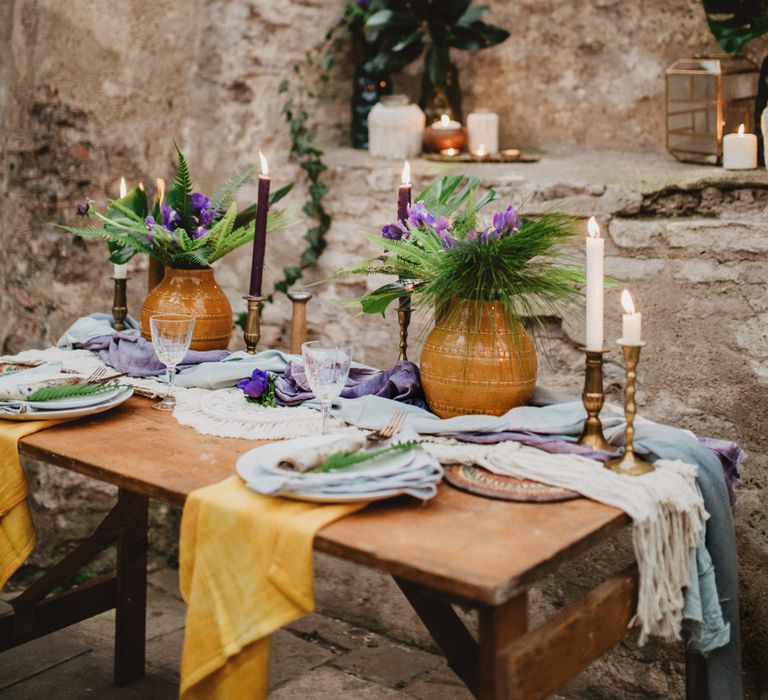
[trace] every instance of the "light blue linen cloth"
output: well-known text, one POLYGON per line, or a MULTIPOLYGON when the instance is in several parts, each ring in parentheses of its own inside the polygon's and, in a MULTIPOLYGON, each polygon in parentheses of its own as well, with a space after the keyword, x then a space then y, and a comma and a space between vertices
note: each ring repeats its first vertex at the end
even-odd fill
MULTIPOLYGON (((111 313, 96 312, 77 319, 58 340, 57 347, 71 350, 75 344, 83 344, 95 338, 113 334, 115 331, 113 326, 114 320, 111 313)), ((125 321, 126 329, 124 333, 138 333, 139 325, 136 319, 129 315, 125 321)))

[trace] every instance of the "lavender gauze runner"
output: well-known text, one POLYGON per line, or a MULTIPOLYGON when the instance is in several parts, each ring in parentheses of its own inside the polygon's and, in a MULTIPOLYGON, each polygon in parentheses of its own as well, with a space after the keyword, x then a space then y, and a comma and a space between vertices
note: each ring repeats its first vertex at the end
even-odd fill
MULTIPOLYGON (((413 362, 399 361, 392 368, 385 370, 378 370, 370 368, 352 368, 344 388, 341 393, 342 398, 355 398, 368 395, 378 396, 427 409, 421 387, 418 367, 413 362)), ((286 406, 295 406, 315 398, 310 388, 304 369, 303 363, 291 360, 282 376, 278 379, 275 389, 277 403, 286 406)))
MULTIPOLYGON (((119 372, 123 372, 135 377, 148 377, 164 374, 165 366, 156 357, 152 343, 135 333, 130 331, 95 337, 76 346, 97 352, 102 361, 119 372)), ((176 369, 181 370, 205 362, 214 362, 221 361, 231 353, 225 350, 203 351, 190 350, 176 369)))

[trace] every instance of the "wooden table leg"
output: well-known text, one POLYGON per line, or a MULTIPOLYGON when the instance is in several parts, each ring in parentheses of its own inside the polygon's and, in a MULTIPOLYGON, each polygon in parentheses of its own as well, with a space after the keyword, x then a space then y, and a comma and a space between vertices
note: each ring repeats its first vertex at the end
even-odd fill
POLYGON ((117 587, 114 673, 115 685, 123 686, 145 676, 146 603, 148 530, 148 497, 120 489, 118 502, 126 502, 132 514, 131 520, 122 532, 117 542, 117 587))
POLYGON ((528 616, 527 593, 523 592, 500 606, 488 606, 479 608, 479 672, 477 696, 480 700, 512 700, 512 685, 509 676, 509 664, 507 658, 508 648, 515 640, 526 632, 528 627, 528 616))

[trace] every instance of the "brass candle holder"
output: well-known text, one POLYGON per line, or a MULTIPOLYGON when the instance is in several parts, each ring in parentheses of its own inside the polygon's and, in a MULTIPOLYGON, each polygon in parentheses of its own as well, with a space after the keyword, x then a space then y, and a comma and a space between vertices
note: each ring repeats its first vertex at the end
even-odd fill
POLYGON ((263 297, 259 296, 248 295, 243 297, 247 302, 247 315, 243 335, 247 353, 252 354, 256 354, 256 348, 260 339, 261 333, 261 312, 263 304, 263 297))
MULTIPOLYGON (((411 318, 411 298, 409 294, 398 298, 398 320, 400 332, 399 333, 399 361, 407 361, 407 351, 408 331, 411 318)), ((415 280, 400 278, 398 281, 404 291, 411 293, 415 288, 415 280)))
POLYGON ((307 334, 307 304, 312 297, 311 292, 289 292, 288 297, 292 303, 291 333, 290 340, 290 350, 292 354, 301 354, 302 351, 301 346, 305 342, 307 334))
POLYGON ((114 289, 112 313, 114 321, 113 327, 117 331, 121 331, 126 329, 125 320, 127 316, 127 278, 113 278, 114 282, 114 289))
POLYGON ((636 387, 636 368, 639 361, 641 349, 645 343, 631 345, 618 341, 622 348, 626 369, 625 412, 626 419, 624 452, 621 456, 605 461, 605 467, 621 474, 637 476, 653 471, 655 467, 649 462, 637 456, 634 451, 634 420, 637 410, 635 401, 636 387))
POLYGON ((586 356, 585 381, 582 396, 583 404, 587 412, 587 417, 585 421, 582 434, 578 440, 578 444, 587 446, 594 450, 613 452, 614 448, 608 442, 603 435, 602 424, 599 418, 605 399, 603 380, 603 355, 609 351, 607 349, 593 350, 582 348, 586 356))

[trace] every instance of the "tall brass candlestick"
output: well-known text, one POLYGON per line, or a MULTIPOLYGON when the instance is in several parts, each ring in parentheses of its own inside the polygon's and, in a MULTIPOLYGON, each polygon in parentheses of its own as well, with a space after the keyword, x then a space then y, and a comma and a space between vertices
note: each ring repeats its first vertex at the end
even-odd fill
POLYGON ((289 292, 288 296, 292 304, 291 334, 290 339, 290 350, 292 354, 301 354, 302 351, 301 346, 305 342, 307 333, 307 303, 312 298, 312 294, 308 292, 289 292))
POLYGON ((261 333, 260 327, 261 323, 261 312, 264 299, 260 296, 249 295, 242 298, 248 301, 247 314, 244 330, 244 338, 247 353, 252 354, 256 354, 256 348, 260 339, 261 333))
POLYGON ((626 420, 624 453, 620 456, 609 460, 605 463, 605 467, 619 473, 629 475, 641 475, 652 471, 656 468, 650 463, 637 456, 634 451, 634 420, 637 410, 635 401, 636 387, 636 368, 639 361, 641 349, 644 343, 630 345, 619 342, 622 347, 626 368, 625 413, 626 420))
POLYGON ((582 400, 588 416, 585 421, 582 434, 577 443, 587 446, 594 450, 598 450, 611 452, 615 449, 608 443, 603 434, 601 422, 599 418, 599 414, 603 406, 605 398, 603 382, 603 356, 608 350, 593 350, 582 348, 586 356, 585 385, 582 395, 582 400))
POLYGON ((125 330, 125 320, 127 316, 127 278, 114 278, 114 291, 112 312, 114 321, 114 329, 117 331, 125 330))

